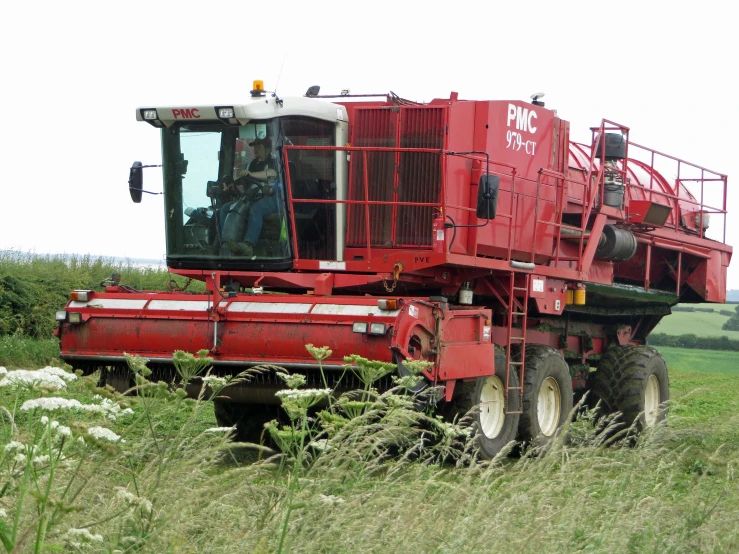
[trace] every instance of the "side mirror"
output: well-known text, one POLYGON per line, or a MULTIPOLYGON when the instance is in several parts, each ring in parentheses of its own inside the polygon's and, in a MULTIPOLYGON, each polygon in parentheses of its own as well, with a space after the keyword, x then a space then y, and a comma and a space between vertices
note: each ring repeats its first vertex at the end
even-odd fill
POLYGON ((131 198, 134 203, 140 203, 142 199, 143 181, 143 172, 142 163, 139 161, 135 161, 130 169, 128 184, 129 184, 129 191, 131 198))
POLYGON ((496 175, 485 174, 481 176, 478 189, 476 212, 477 217, 481 219, 494 219, 496 214, 499 188, 499 177, 496 175))

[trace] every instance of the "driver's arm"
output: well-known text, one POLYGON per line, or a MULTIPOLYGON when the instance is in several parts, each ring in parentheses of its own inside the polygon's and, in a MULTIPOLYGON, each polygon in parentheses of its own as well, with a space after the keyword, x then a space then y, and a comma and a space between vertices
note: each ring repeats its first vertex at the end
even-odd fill
POLYGON ((253 171, 245 170, 240 173, 240 176, 247 176, 261 181, 265 181, 272 177, 276 177, 276 170, 269 168, 261 171, 253 171))

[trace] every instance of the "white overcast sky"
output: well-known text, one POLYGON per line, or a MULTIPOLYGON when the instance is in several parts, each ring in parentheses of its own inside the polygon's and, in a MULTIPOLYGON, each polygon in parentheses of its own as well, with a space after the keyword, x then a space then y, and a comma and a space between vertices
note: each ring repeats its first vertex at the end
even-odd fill
MULTIPOLYGON (((589 1, 383 2, 275 1, 203 2, 178 1, 63 2, 5 1, 0 9, 2 131, 0 135, 1 187, 0 247, 47 253, 87 253, 121 257, 162 259, 165 251, 162 198, 147 196, 141 205, 132 204, 126 186, 131 162, 160 163, 159 132, 135 119, 135 109, 140 106, 238 103, 248 95, 253 79, 263 79, 268 90, 274 88, 284 61, 278 87, 281 96, 302 95, 309 85, 318 84, 326 94, 348 88, 355 93, 392 91, 406 98, 423 101, 457 92, 465 99, 528 99, 532 92, 544 91, 546 104, 571 123, 572 138, 589 141, 589 129, 605 117, 631 127, 631 140, 729 175, 729 218, 726 242, 739 246, 739 174, 736 133, 739 128, 737 9, 731 1, 589 1)), ((144 188, 161 191, 159 170, 147 170, 144 188)), ((739 259, 729 271, 729 288, 739 288, 739 259)), ((722 228, 719 218, 712 220, 712 232, 722 228)))

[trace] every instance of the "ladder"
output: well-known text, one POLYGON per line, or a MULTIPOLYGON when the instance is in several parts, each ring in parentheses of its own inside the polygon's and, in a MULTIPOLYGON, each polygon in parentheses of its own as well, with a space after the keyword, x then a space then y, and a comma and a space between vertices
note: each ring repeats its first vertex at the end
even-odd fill
POLYGON ((527 312, 531 281, 531 273, 519 273, 511 271, 509 277, 507 312, 507 334, 505 390, 507 399, 509 391, 514 390, 518 391, 519 397, 519 411, 510 411, 506 405, 506 414, 522 413, 525 367, 525 356, 527 321, 527 312), (511 386, 510 379, 510 367, 516 367, 519 380, 518 386, 511 386), (512 361, 511 357, 513 345, 520 345, 521 356, 519 361, 512 361), (521 328, 513 328, 514 317, 520 318, 521 328), (517 275, 523 279, 523 286, 515 281, 517 275))

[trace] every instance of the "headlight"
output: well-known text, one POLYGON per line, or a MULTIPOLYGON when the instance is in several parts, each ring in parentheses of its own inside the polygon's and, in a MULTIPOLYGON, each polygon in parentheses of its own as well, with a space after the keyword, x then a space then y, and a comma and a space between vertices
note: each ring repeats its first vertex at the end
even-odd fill
POLYGON ((74 324, 78 324, 82 323, 82 314, 79 312, 69 312, 68 317, 69 323, 74 324))
POLYGON ((366 333, 367 331, 368 326, 367 322, 355 322, 352 327, 352 331, 356 333, 366 333))
POLYGON ((157 115, 157 111, 154 109, 147 109, 149 110, 144 110, 142 111, 142 115, 144 120, 154 120, 158 119, 157 115))
POLYGON ((387 325, 384 323, 371 323, 369 329, 369 333, 375 335, 386 335, 387 325))
POLYGON ((55 313, 55 320, 58 321, 66 321, 67 317, 67 313, 66 310, 57 310, 55 313))

